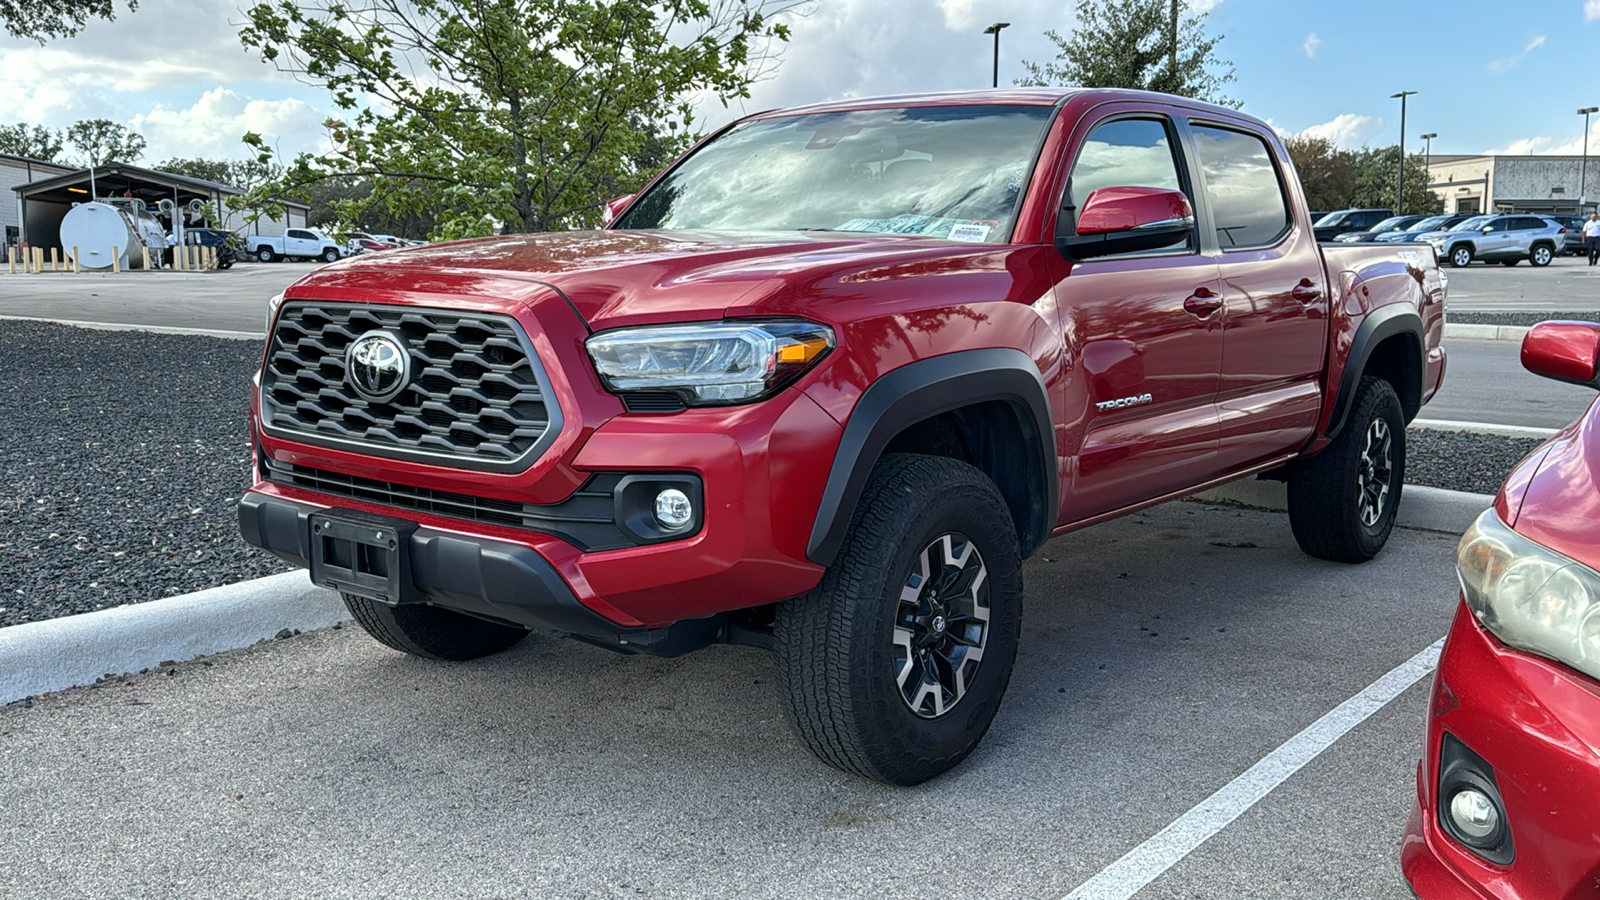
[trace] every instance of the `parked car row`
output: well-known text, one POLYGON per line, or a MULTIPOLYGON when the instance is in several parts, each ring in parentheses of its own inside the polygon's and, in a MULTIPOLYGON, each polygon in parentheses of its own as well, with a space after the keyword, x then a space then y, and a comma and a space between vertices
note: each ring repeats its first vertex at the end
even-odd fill
POLYGON ((345 251, 350 255, 413 246, 420 246, 428 242, 403 238, 392 235, 354 231, 346 233, 345 251))
POLYGON ((1374 222, 1362 230, 1344 230, 1354 223, 1365 222, 1386 211, 1377 209, 1350 209, 1327 214, 1313 226, 1318 240, 1342 243, 1386 243, 1419 242, 1432 245, 1440 260, 1459 268, 1478 261, 1514 266, 1524 260, 1537 267, 1547 266, 1556 255, 1581 251, 1581 220, 1568 216, 1544 216, 1529 214, 1459 214, 1435 216, 1391 216, 1374 222))

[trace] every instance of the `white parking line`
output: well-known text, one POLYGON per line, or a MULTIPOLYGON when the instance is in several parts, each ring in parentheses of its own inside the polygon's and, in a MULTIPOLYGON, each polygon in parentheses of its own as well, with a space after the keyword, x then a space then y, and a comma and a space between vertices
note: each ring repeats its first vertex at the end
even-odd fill
POLYGON ((1232 822, 1347 733, 1434 670, 1444 641, 1443 637, 1314 722, 1157 833, 1066 895, 1065 900, 1127 900, 1232 822))

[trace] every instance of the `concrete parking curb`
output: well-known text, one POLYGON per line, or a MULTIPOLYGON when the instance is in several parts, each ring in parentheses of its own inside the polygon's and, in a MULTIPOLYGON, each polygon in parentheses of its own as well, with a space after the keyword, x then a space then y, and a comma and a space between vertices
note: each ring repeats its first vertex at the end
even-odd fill
MULTIPOLYGON (((1493 504, 1493 495, 1455 491, 1425 486, 1407 484, 1404 488, 1397 521, 1399 527, 1458 534, 1465 531, 1482 511, 1493 504)), ((1194 495, 1193 499, 1210 502, 1224 502, 1273 511, 1282 511, 1287 509, 1287 485, 1283 482, 1252 479, 1243 479, 1194 495)))
POLYGON ((1450 339, 1504 341, 1515 341, 1520 342, 1530 329, 1524 326, 1506 326, 1483 324, 1447 323, 1443 329, 1443 338, 1450 339))
POLYGON ((265 341, 265 333, 192 328, 184 327, 86 321, 10 315, 0 315, 0 321, 10 321, 61 325, 95 330, 140 332, 158 334, 213 337, 230 340, 255 341, 265 341))
POLYGON ((289 629, 306 631, 328 627, 350 618, 336 593, 312 586, 305 571, 295 571, 173 597, 94 612, 0 628, 0 705, 50 691, 88 684, 108 673, 136 672, 168 660, 180 661, 245 647, 289 629))
POLYGON ((1544 427, 1511 425, 1457 420, 1439 420, 1418 418, 1410 422, 1408 427, 1422 430, 1466 432, 1511 437, 1547 439, 1560 433, 1561 429, 1544 427))

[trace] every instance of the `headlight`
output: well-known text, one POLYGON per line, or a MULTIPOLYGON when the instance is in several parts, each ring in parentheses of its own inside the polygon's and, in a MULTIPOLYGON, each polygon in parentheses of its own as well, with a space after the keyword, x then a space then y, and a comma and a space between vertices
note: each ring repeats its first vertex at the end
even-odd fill
POLYGON ((1465 533, 1458 548, 1457 568, 1466 601, 1481 624, 1506 644, 1560 662, 1600 680, 1600 573, 1514 532, 1490 508, 1465 533))
POLYGON ((281 292, 269 299, 265 327, 266 334, 270 337, 272 328, 276 315, 284 300, 284 294, 281 292))
POLYGON ((834 333, 829 327, 804 321, 728 321, 701 324, 623 328, 591 336, 585 344, 601 379, 611 392, 664 391, 674 393, 690 406, 727 405, 748 402, 772 395, 818 362, 834 345, 834 333))

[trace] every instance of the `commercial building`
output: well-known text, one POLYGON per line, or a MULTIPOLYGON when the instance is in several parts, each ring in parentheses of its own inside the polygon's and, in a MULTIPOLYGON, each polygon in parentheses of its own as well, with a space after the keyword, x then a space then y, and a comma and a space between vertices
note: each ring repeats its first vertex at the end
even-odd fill
POLYGON ((1523 212, 1541 214, 1586 214, 1594 210, 1600 195, 1600 156, 1588 159, 1586 168, 1582 156, 1534 155, 1433 155, 1430 167, 1430 188, 1443 199, 1445 212, 1523 212))

